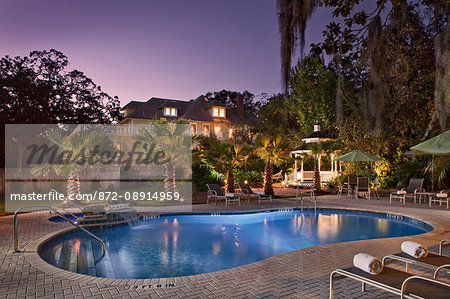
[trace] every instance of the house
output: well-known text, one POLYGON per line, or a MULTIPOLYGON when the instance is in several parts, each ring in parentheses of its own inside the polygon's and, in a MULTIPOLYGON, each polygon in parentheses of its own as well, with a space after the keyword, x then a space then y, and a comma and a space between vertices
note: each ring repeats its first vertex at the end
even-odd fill
POLYGON ((134 101, 130 102, 122 108, 125 118, 118 125, 125 125, 133 131, 134 125, 150 124, 153 120, 164 118, 171 120, 176 120, 180 119, 190 121, 192 135, 206 135, 215 134, 219 140, 229 140, 234 138, 235 127, 245 125, 255 117, 244 110, 243 101, 242 97, 237 97, 237 108, 228 107, 216 100, 209 100, 207 97, 201 96, 193 100, 188 101, 158 98, 153 97, 146 102, 134 101))

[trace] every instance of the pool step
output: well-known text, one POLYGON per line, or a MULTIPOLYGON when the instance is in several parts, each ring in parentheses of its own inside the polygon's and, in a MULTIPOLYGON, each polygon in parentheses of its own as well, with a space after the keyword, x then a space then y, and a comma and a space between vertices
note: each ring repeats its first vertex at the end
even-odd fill
MULTIPOLYGON (((55 254, 55 259, 58 263, 58 266, 63 269, 68 270, 72 272, 94 276, 97 276, 96 261, 100 260, 102 250, 101 246, 97 248, 91 239, 81 238, 75 242, 64 239, 63 243, 60 249, 57 250, 55 254)), ((102 263, 100 269, 109 274, 114 273, 111 262, 107 253, 106 253, 104 258, 101 259, 102 263)))
POLYGON ((59 259, 57 259, 58 263, 58 267, 63 268, 61 269, 69 270, 70 260, 71 247, 69 243, 66 239, 64 239, 62 245, 61 250, 59 255, 59 259))

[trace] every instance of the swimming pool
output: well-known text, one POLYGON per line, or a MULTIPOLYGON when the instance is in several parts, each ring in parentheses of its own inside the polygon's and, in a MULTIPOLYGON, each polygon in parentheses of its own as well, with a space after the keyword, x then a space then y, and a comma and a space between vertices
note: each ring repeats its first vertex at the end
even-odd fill
POLYGON ((415 235, 425 233, 434 229, 428 224, 408 217, 376 213, 335 210, 320 210, 316 213, 310 210, 296 211, 282 211, 213 215, 175 215, 141 220, 137 226, 131 227, 126 225, 105 229, 92 230, 106 242, 107 251, 103 258, 100 244, 82 232, 75 232, 53 238, 40 247, 39 254, 44 260, 53 265, 71 271, 101 277, 126 279, 171 277, 191 275, 227 269, 255 262, 276 255, 298 249, 326 244, 359 240, 415 235))

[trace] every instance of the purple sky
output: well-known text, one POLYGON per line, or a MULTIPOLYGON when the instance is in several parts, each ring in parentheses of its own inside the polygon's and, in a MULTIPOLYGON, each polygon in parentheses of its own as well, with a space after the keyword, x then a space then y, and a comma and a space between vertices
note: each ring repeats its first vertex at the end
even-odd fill
MULTIPOLYGON (((27 55, 31 50, 56 49, 67 55, 72 67, 82 71, 111 95, 117 95, 123 104, 133 100, 146 100, 153 96, 188 100, 210 91, 225 89, 241 91, 248 90, 257 95, 263 93, 272 94, 281 91, 280 77, 279 38, 276 8, 276 0, 140 0, 124 1, 102 0, 0 0, 0 55, 20 56, 27 55)), ((306 43, 308 50, 310 43, 320 41, 325 24, 329 22, 330 12, 320 8, 308 24, 306 43)))

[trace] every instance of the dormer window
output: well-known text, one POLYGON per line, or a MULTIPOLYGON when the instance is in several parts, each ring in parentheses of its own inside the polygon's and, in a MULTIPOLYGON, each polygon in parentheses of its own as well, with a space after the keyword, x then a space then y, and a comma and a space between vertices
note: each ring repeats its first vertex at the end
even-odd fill
POLYGON ((165 107, 164 110, 164 115, 167 116, 177 116, 177 109, 175 108, 169 107, 165 107))
POLYGON ((225 116, 225 108, 223 108, 213 107, 213 117, 219 117, 224 118, 225 116))

